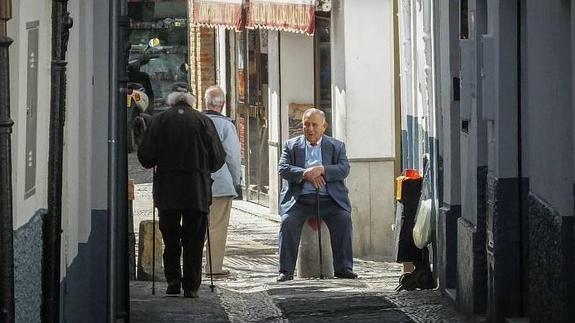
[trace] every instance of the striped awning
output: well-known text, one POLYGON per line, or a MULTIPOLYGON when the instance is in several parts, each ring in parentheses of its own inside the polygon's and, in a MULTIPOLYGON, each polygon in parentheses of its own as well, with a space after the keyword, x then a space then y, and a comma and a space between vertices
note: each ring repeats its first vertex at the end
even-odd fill
POLYGON ((252 28, 257 28, 286 31, 304 33, 311 35, 315 32, 315 22, 316 0, 249 0, 249 8, 247 16, 247 27, 252 28))
POLYGON ((245 0, 189 0, 193 7, 192 21, 192 25, 199 26, 216 27, 221 26, 238 30, 242 29, 244 24, 242 20, 242 7, 245 0))

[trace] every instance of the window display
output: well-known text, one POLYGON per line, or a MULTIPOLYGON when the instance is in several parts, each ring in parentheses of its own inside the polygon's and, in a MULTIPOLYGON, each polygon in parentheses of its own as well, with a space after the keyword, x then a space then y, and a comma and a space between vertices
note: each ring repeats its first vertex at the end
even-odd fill
POLYGON ((178 0, 166 1, 156 0, 154 1, 129 1, 129 14, 130 22, 129 29, 130 55, 129 82, 140 83, 150 99, 150 106, 153 112, 157 112, 166 108, 165 99, 174 83, 189 83, 188 66, 188 47, 187 10, 188 2, 184 0, 178 0), (159 39, 159 45, 152 48, 149 44, 150 39, 159 39))

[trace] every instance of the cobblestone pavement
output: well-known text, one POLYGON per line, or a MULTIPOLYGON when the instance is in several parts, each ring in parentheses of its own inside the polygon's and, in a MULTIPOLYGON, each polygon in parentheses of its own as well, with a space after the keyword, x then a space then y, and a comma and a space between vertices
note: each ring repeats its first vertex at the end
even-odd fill
POLYGON ((202 285, 198 293, 200 298, 192 299, 184 298, 180 296, 166 296, 164 292, 167 286, 166 282, 156 282, 156 295, 152 295, 151 282, 133 281, 130 284, 130 315, 131 322, 151 323, 208 322, 229 322, 226 312, 221 304, 219 293, 211 293, 210 288, 206 285, 202 285))
MULTIPOLYGON (((156 295, 151 295, 151 282, 131 282, 131 308, 132 322, 325 322, 467 322, 438 291, 393 292, 402 270, 400 264, 355 259, 354 270, 360 275, 357 280, 334 279, 297 279, 279 284, 275 281, 278 266, 277 239, 279 224, 276 217, 272 215, 262 216, 262 208, 243 201, 234 201, 229 230, 224 268, 230 270, 232 274, 227 278, 215 280, 216 292, 212 294, 208 288, 209 278, 205 277, 198 299, 185 299, 181 297, 168 297, 164 295, 165 283, 157 283, 156 295)), ((151 184, 136 185, 134 206, 135 230, 142 219, 151 219, 151 184)))
POLYGON ((151 169, 146 169, 142 167, 138 161, 136 152, 128 154, 128 160, 129 178, 134 180, 135 184, 147 183, 151 183, 153 178, 153 173, 151 169))

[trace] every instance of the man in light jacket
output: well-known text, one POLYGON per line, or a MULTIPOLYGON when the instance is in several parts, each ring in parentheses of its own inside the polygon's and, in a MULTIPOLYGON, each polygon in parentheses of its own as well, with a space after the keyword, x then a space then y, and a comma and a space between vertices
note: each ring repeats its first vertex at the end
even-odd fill
POLYGON ((213 122, 226 153, 225 164, 216 172, 212 174, 213 183, 212 186, 212 204, 210 208, 209 220, 210 244, 207 249, 205 273, 210 274, 210 260, 209 253, 211 250, 211 268, 214 275, 226 276, 230 273, 222 268, 225 251, 225 247, 232 203, 232 200, 237 196, 236 189, 240 184, 241 173, 240 144, 236 129, 231 119, 221 114, 222 109, 226 102, 224 93, 219 86, 215 85, 207 89, 204 97, 206 110, 204 112, 213 122))

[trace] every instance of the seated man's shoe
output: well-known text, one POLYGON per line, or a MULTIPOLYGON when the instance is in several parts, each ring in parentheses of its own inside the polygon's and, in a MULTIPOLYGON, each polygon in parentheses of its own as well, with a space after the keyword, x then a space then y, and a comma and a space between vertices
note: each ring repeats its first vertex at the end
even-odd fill
POLYGON ((184 297, 187 298, 197 298, 199 297, 197 291, 189 290, 184 290, 184 297))
POLYGON ((287 273, 283 273, 283 272, 279 274, 276 280, 278 281, 276 282, 282 282, 290 280, 293 280, 293 274, 287 273))
POLYGON ((171 295, 181 294, 181 284, 179 280, 175 280, 173 281, 168 282, 168 286, 166 290, 166 294, 171 295))
POLYGON ((338 278, 351 279, 355 279, 359 276, 351 270, 349 269, 342 269, 344 270, 336 271, 334 272, 334 276, 338 278))

